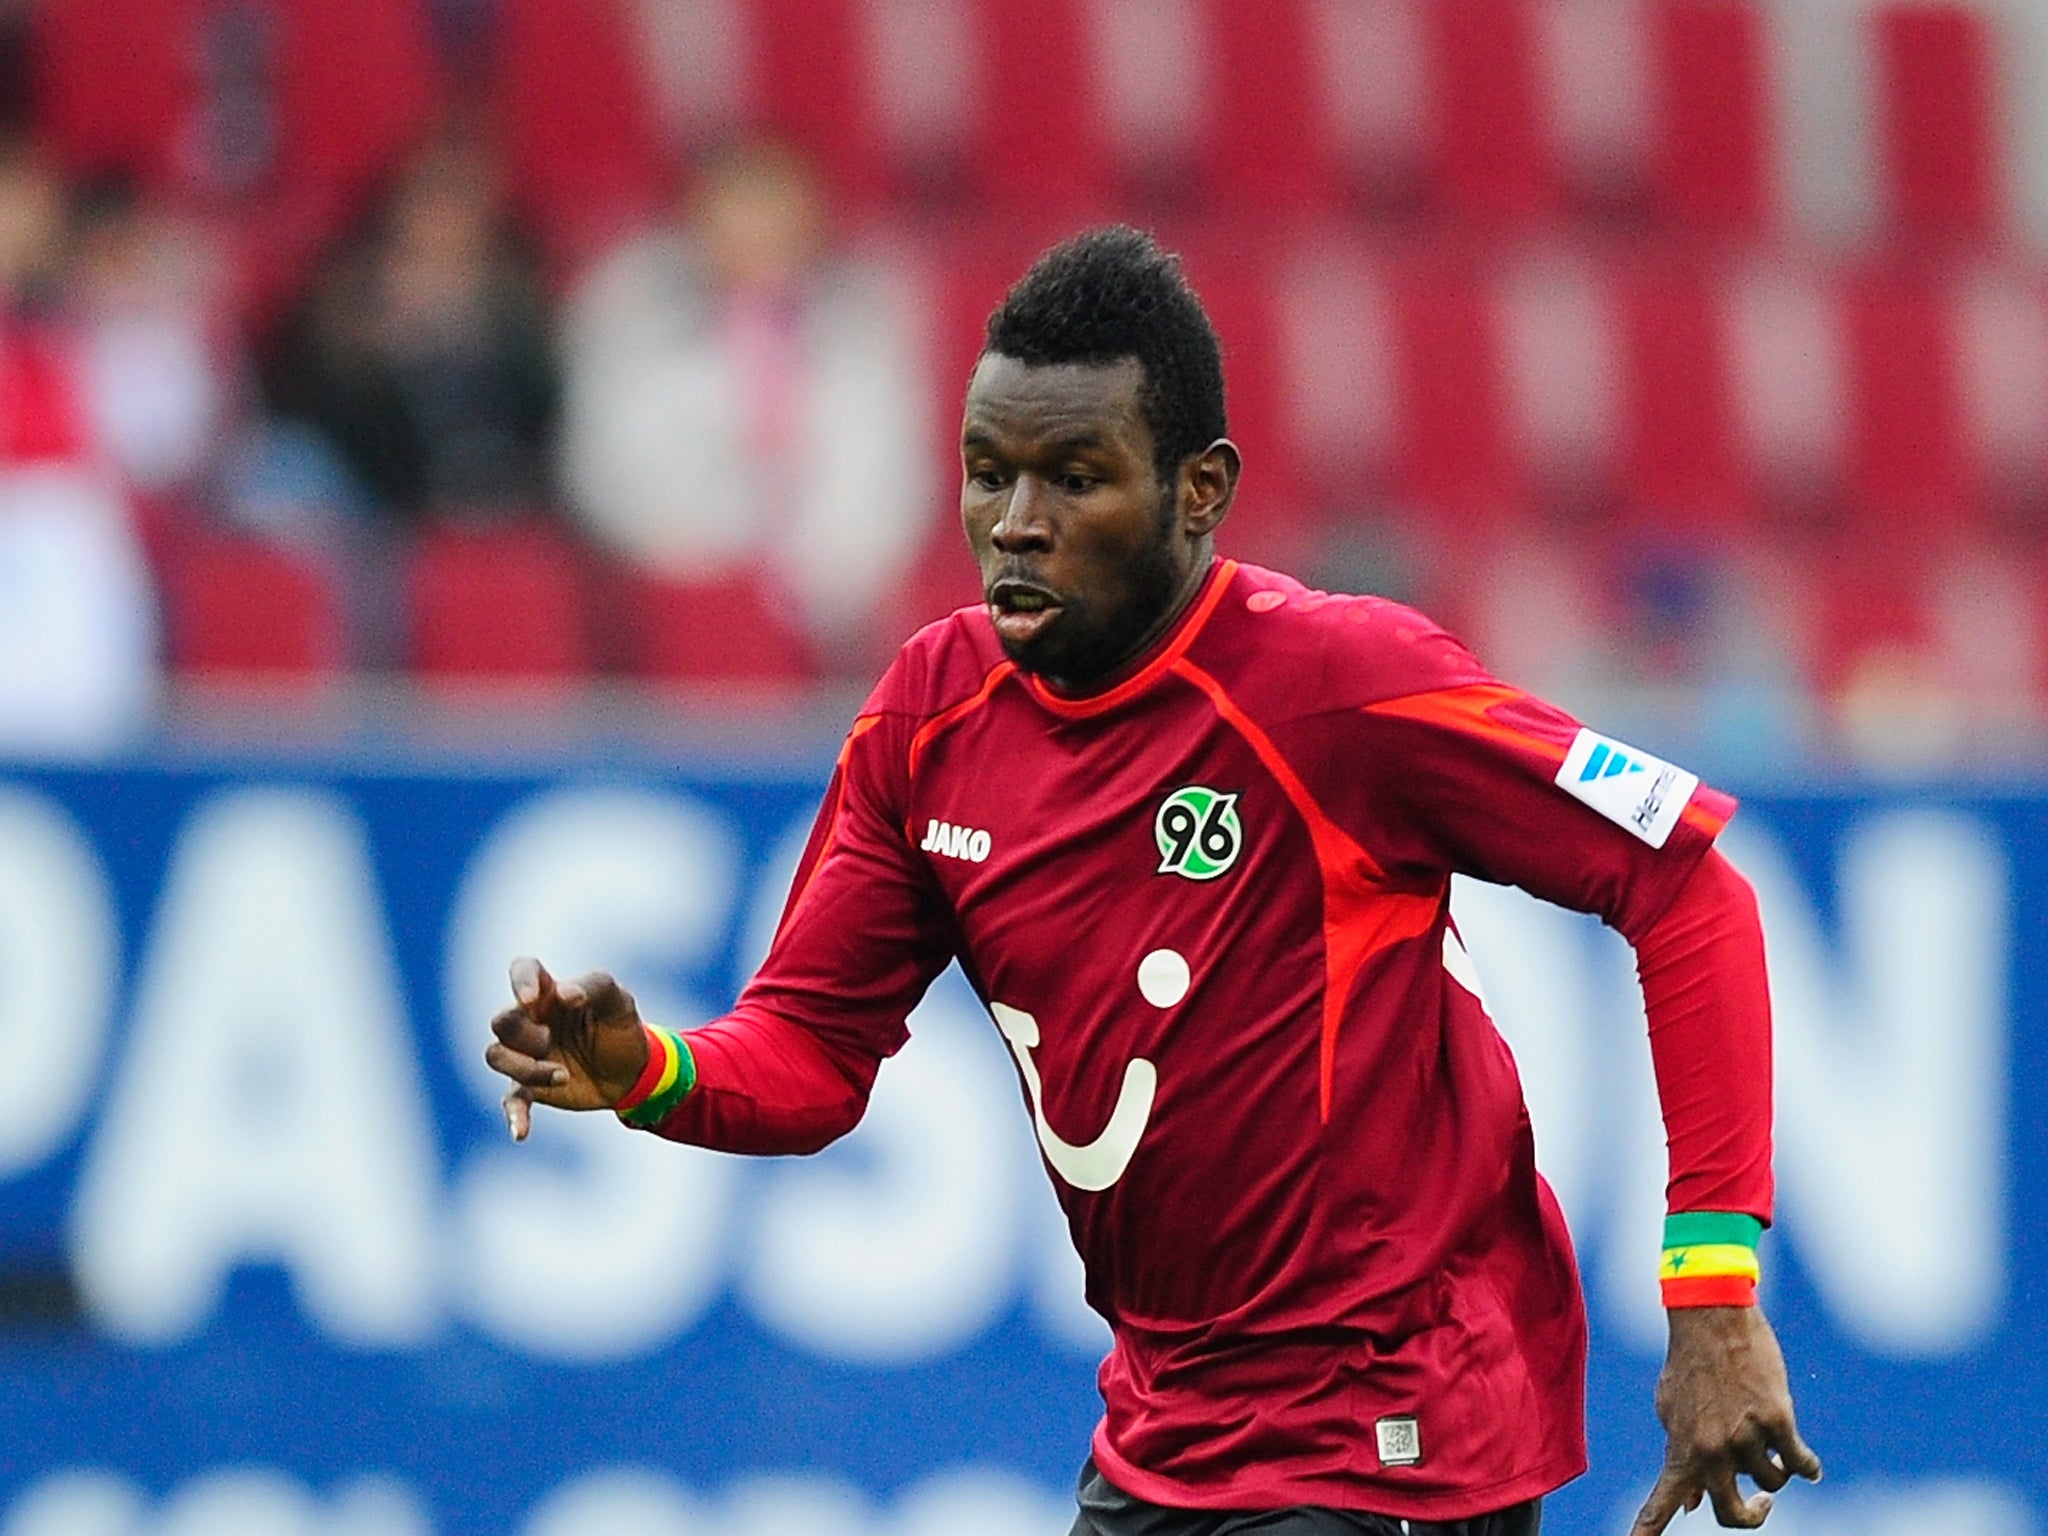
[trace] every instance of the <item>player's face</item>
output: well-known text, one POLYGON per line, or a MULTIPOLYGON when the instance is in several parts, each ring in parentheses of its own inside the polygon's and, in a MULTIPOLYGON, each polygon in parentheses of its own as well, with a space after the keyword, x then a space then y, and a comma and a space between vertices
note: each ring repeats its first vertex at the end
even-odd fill
POLYGON ((1083 688, 1110 676, 1162 634, 1198 586, 1209 562, 1208 520, 1186 518, 1182 484, 1161 485, 1153 463, 1153 439, 1141 407, 1142 367, 1134 358, 1109 364, 1032 366, 996 353, 979 360, 968 389, 963 427, 962 518, 980 569, 988 610, 1005 651, 1018 665, 1065 689, 1083 688))

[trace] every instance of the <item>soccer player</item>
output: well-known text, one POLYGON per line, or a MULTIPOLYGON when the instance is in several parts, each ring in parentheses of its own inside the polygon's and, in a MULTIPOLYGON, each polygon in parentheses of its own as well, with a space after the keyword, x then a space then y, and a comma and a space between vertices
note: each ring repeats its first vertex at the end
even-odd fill
POLYGON ((1026 1105, 1113 1346, 1098 1376, 1106 1410, 1082 1473, 1073 1536, 1438 1532, 1510 1536, 1537 1531, 1541 1496, 1584 1470, 1584 1309, 1560 1208, 1538 1172, 1517 1074, 1448 914, 1450 875, 1461 871, 1601 915, 1636 947, 1671 1158, 1663 1275, 1670 1349, 1656 1397, 1669 1452, 1636 1526, 1653 1533, 1706 1496, 1723 1525, 1757 1526, 1790 1476, 1820 1477, 1820 1462, 1798 1437, 1780 1348, 1755 1302, 1757 1236, 1771 1215, 1769 1015, 1754 894, 1711 844, 1734 804, 1681 769, 1603 736, 1488 674, 1459 643, 1414 611, 1378 598, 1331 596, 1215 553, 1241 468, 1226 428, 1219 343, 1176 262, 1145 235, 1118 227, 1079 236, 1042 256, 992 315, 964 410, 962 516, 987 596, 913 636, 852 724, 767 960, 728 1015, 684 1034, 640 1020, 628 992, 603 973, 558 985, 535 959, 518 959, 486 1059, 509 1079, 508 1126, 523 1139, 534 1104, 601 1110, 667 1138, 742 1153, 806 1153, 851 1130, 925 986, 956 957, 1013 1052, 1026 1105))

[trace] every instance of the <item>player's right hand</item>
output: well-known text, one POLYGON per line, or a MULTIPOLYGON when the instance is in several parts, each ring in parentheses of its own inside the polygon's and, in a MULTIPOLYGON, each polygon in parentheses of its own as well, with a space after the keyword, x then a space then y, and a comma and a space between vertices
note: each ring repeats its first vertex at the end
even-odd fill
POLYGON ((579 1111, 609 1108, 628 1092, 646 1065, 648 1046, 633 998, 612 976, 598 971, 559 985, 537 958, 519 957, 509 968, 515 1004, 491 1019, 494 1039, 485 1052, 486 1064, 513 1082, 502 1100, 508 1128, 514 1141, 524 1141, 530 1129, 532 1104, 579 1111))

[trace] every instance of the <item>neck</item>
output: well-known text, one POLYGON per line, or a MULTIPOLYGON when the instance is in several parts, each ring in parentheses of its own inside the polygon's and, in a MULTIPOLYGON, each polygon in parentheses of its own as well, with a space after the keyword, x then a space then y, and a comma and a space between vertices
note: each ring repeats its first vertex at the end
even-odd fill
POLYGON ((1206 582, 1216 562, 1212 540, 1204 539, 1195 547, 1190 568, 1158 618, 1148 626, 1118 661, 1093 676, 1077 679, 1045 675, 1042 680, 1058 694, 1078 697, 1108 690, 1139 670, 1159 645, 1175 629, 1206 582))

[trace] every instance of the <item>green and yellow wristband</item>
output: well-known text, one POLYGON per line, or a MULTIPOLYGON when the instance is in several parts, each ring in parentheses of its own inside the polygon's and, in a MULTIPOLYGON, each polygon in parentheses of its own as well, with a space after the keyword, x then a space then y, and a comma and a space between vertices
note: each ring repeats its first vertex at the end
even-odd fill
POLYGON ((612 1106, 620 1119, 629 1125, 644 1128, 656 1127, 685 1099, 697 1083, 697 1071, 689 1047, 674 1030, 642 1024, 648 1046, 648 1061, 632 1087, 612 1106))
POLYGON ((1751 1215, 1731 1213, 1693 1212, 1667 1216, 1659 1275, 1664 1307, 1754 1306, 1760 1272, 1756 1251, 1763 1224, 1751 1215))

